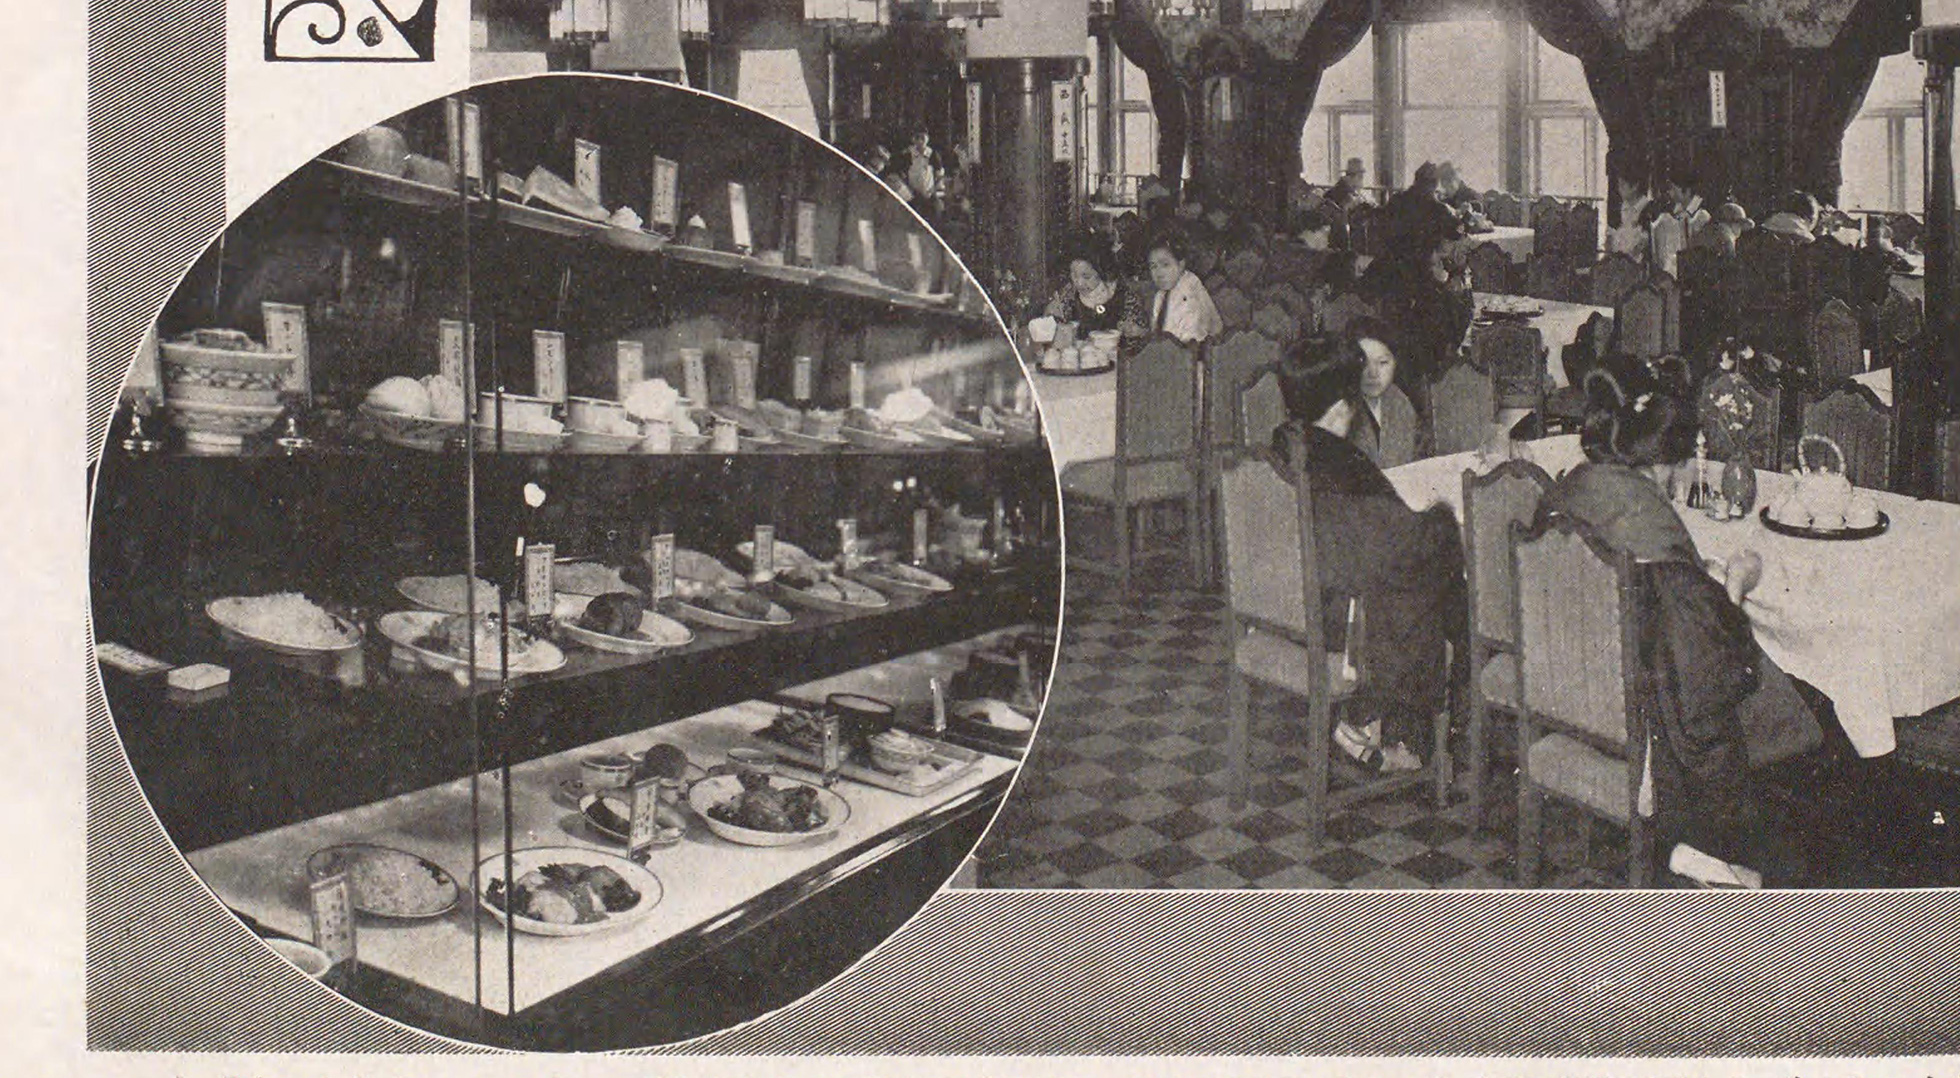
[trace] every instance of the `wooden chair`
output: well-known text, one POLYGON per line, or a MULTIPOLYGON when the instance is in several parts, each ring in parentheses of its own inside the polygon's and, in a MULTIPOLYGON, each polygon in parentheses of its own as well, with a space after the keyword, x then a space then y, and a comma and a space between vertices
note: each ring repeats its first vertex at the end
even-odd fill
POLYGON ((1496 225, 1507 227, 1525 227, 1526 205, 1523 199, 1518 195, 1502 192, 1493 192, 1487 196, 1486 206, 1491 220, 1496 225))
POLYGON ((1479 243, 1471 249, 1467 258, 1468 268, 1478 291, 1501 294, 1517 294, 1516 268, 1509 255, 1505 250, 1493 243, 1479 243))
POLYGON ((1252 329, 1284 350, 1300 339, 1301 332, 1299 320, 1276 302, 1257 307, 1251 318, 1252 329))
POLYGON ((1378 777, 1335 791, 1330 788, 1334 703, 1351 696, 1368 674, 1358 663, 1360 634, 1350 629, 1346 652, 1329 652, 1325 641, 1313 522, 1312 496, 1297 452, 1293 463, 1281 464, 1260 453, 1228 457, 1220 482, 1227 606, 1228 730, 1226 753, 1231 762, 1233 806, 1242 805, 1250 788, 1248 683, 1256 681, 1305 697, 1308 702, 1306 820, 1307 842, 1319 842, 1331 812, 1361 801, 1388 795, 1430 781, 1439 806, 1446 803, 1448 786, 1448 712, 1438 711, 1432 761, 1426 770, 1378 777))
POLYGON ((1803 415, 1804 432, 1828 436, 1839 445, 1845 455, 1845 472, 1854 485, 1870 489, 1890 489, 1893 415, 1866 386, 1847 381, 1822 399, 1806 406, 1803 415))
POLYGON ((1827 234, 1817 238, 1810 247, 1811 279, 1818 295, 1839 299, 1848 305, 1854 305, 1861 301, 1860 290, 1854 286, 1854 249, 1839 241, 1835 236, 1827 234))
POLYGON ((1265 279, 1267 259, 1256 251, 1247 249, 1236 252, 1225 260, 1223 269, 1225 277, 1241 290, 1249 294, 1265 279))
POLYGON ((1484 781, 1488 773, 1489 727, 1493 710, 1516 714, 1519 703, 1515 591, 1511 555, 1512 526, 1531 524, 1551 477, 1533 462, 1509 459, 1481 477, 1467 470, 1463 473, 1462 528, 1470 617, 1469 662, 1471 701, 1468 734, 1469 765, 1464 779, 1473 823, 1482 821, 1484 781))
POLYGON ((1679 254, 1679 349, 1702 374, 1703 359, 1716 342, 1731 332, 1723 279, 1723 260, 1719 254, 1706 248, 1687 248, 1679 254))
POLYGON ((1588 283, 1588 302, 1594 306, 1617 308, 1628 294, 1641 284, 1646 276, 1646 269, 1629 255, 1617 252, 1608 256, 1593 266, 1588 283))
POLYGON ((1248 449, 1258 449, 1270 445, 1274 430, 1286 422, 1288 417, 1276 370, 1268 370, 1239 392, 1235 410, 1237 442, 1248 449))
POLYGON ((1895 287, 1891 287, 1878 313, 1878 329, 1873 356, 1873 368, 1887 368, 1895 366, 1898 358, 1912 342, 1920 337, 1924 326, 1923 309, 1919 301, 1912 299, 1895 287))
POLYGON ((1865 368, 1857 317, 1843 300, 1831 297, 1808 320, 1806 330, 1812 374, 1820 385, 1829 386, 1863 372, 1865 368))
POLYGON ((1138 508, 1180 502, 1185 506, 1187 547, 1195 579, 1205 578, 1200 498, 1203 367, 1190 348, 1160 336, 1117 366, 1115 452, 1111 458, 1075 462, 1064 469, 1060 481, 1066 499, 1111 511, 1115 551, 1108 562, 1077 554, 1079 547, 1071 543, 1068 567, 1114 576, 1122 589, 1129 589, 1135 554, 1147 546, 1148 528, 1132 531, 1132 513, 1138 508))
POLYGON ((1650 359, 1671 353, 1666 341, 1667 300, 1662 290, 1649 282, 1630 291, 1617 306, 1614 322, 1617 338, 1617 351, 1629 357, 1639 359, 1650 359))
POLYGON ((1553 516, 1537 531, 1514 525, 1512 559, 1520 681, 1517 883, 1534 887, 1539 873, 1543 800, 1549 795, 1628 829, 1629 886, 1645 888, 1654 875, 1652 825, 1639 804, 1652 710, 1651 681, 1641 663, 1638 619, 1647 601, 1647 586, 1628 556, 1611 551, 1578 522, 1553 516))
POLYGON ((1489 373, 1493 387, 1494 408, 1525 408, 1541 413, 1544 404, 1547 375, 1547 359, 1542 334, 1538 329, 1521 323, 1500 322, 1486 326, 1478 326, 1473 329, 1470 342, 1470 358, 1473 366, 1489 373))
POLYGON ((1210 346, 1207 365, 1206 446, 1214 450, 1246 443, 1237 423, 1240 395, 1263 375, 1277 370, 1283 354, 1278 344, 1256 333, 1242 331, 1230 333, 1210 346))
POLYGON ((1482 446, 1489 435, 1495 416, 1495 389, 1489 373, 1467 359, 1452 364, 1430 388, 1429 424, 1431 452, 1439 456, 1474 450, 1482 446))
POLYGON ((1252 304, 1246 294, 1230 284, 1212 292, 1214 304, 1227 331, 1248 329, 1251 325, 1252 304))
POLYGON ((1372 305, 1357 294, 1349 292, 1335 297, 1321 312, 1322 329, 1328 334, 1339 335, 1345 332, 1349 323, 1360 317, 1374 317, 1377 313, 1372 305))
MULTIPOLYGON (((1548 232, 1555 234, 1564 225, 1560 217, 1564 210, 1564 204, 1551 195, 1541 195, 1530 203, 1528 225, 1537 232, 1536 241, 1545 241, 1548 232)), ((1546 250, 1558 252, 1556 242, 1546 250)))
MULTIPOLYGON (((1755 467, 1772 471, 1781 471, 1782 386, 1758 386, 1745 377, 1736 377, 1731 390, 1745 398, 1751 409, 1751 421, 1744 435, 1751 462, 1755 467)), ((1698 416, 1702 429, 1708 433, 1710 454, 1724 460, 1733 456, 1734 447, 1726 444, 1729 436, 1714 398, 1725 390, 1725 383, 1714 377, 1703 380, 1698 402, 1698 416)))
POLYGON ((1580 201, 1567 206, 1563 212, 1565 230, 1566 254, 1575 265, 1590 264, 1596 260, 1599 254, 1599 207, 1596 203, 1580 201))
POLYGON ((1798 301, 1800 276, 1793 247, 1757 229, 1743 234, 1737 241, 1737 253, 1729 268, 1728 298, 1737 334, 1754 342, 1756 347, 1780 356, 1795 357, 1804 354, 1803 307, 1798 301))

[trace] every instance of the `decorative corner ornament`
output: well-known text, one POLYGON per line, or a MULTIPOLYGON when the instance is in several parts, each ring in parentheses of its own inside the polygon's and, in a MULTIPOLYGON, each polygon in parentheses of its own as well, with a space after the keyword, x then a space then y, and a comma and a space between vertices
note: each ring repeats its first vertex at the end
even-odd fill
POLYGON ((433 62, 438 0, 266 0, 264 41, 266 62, 361 62, 408 63, 433 62))

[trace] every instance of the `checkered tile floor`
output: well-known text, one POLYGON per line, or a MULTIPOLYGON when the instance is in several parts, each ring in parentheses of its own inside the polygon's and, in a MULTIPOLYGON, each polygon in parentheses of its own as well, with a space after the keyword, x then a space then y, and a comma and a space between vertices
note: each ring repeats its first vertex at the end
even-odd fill
MULTIPOLYGON (((1512 886, 1512 788, 1500 781, 1487 790, 1489 829, 1475 827, 1462 800, 1439 812, 1422 789, 1364 804, 1331 819, 1324 840, 1310 843, 1305 836, 1303 701, 1255 687, 1252 694, 1254 787, 1249 802, 1235 812, 1226 795, 1224 643, 1220 599, 1190 590, 1141 592, 1127 601, 1087 574, 1071 573, 1061 658, 1042 725, 1014 793, 979 850, 979 884, 984 887, 1079 888, 1496 888, 1512 886)), ((1605 886, 1624 872, 1623 843, 1602 824, 1590 838, 1584 821, 1548 805, 1544 883, 1561 887, 1605 886)))

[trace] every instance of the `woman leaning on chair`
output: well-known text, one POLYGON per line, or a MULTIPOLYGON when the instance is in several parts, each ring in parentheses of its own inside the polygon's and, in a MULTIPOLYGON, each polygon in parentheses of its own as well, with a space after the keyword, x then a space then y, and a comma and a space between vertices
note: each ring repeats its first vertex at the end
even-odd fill
POLYGON ((1350 599, 1359 599, 1364 618, 1360 662, 1363 678, 1352 719, 1337 726, 1336 739, 1349 754, 1384 771, 1417 771, 1430 751, 1431 720, 1447 697, 1446 640, 1467 640, 1461 543, 1456 523, 1446 507, 1418 513, 1406 506, 1384 474, 1348 437, 1359 409, 1365 352, 1351 336, 1331 347, 1323 340, 1302 342, 1281 366, 1281 386, 1290 419, 1274 433, 1273 451, 1288 462, 1301 455, 1312 496, 1316 549, 1330 649, 1343 646, 1350 599))
POLYGON ((1578 520, 1654 575, 1654 609, 1643 613, 1643 635, 1652 645, 1657 688, 1649 758, 1656 834, 1675 872, 1708 882, 1791 885, 1807 878, 1796 829, 1764 791, 1757 768, 1815 750, 1824 730, 1836 728, 1827 698, 1781 671, 1757 645, 1740 602, 1761 576, 1761 561, 1752 551, 1738 555, 1724 568, 1706 568, 1668 493, 1674 473, 1693 453, 1698 424, 1684 365, 1676 360, 1615 375, 1598 369, 1586 378, 1587 404, 1581 439, 1587 459, 1548 490, 1539 510, 1578 520))

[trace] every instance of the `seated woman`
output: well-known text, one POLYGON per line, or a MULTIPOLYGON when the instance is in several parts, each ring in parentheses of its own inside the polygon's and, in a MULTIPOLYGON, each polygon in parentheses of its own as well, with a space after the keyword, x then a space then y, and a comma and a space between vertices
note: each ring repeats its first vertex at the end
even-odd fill
POLYGON ((1431 720, 1447 696, 1446 640, 1465 640, 1466 612, 1459 530, 1449 510, 1440 506, 1419 514, 1404 503, 1384 475, 1348 438, 1359 406, 1365 362, 1360 342, 1347 338, 1329 352, 1325 341, 1305 341, 1282 364, 1281 388, 1291 419, 1274 432, 1273 452, 1286 462, 1302 461, 1312 497, 1317 558, 1330 648, 1343 646, 1349 599, 1360 598, 1365 625, 1361 658, 1363 682, 1352 704, 1358 719, 1337 726, 1336 739, 1349 754, 1384 771, 1419 770, 1430 751, 1431 720))
POLYGON ((1422 425, 1408 397, 1394 382, 1397 362, 1386 327, 1376 319, 1363 317, 1347 326, 1348 347, 1356 349, 1362 365, 1358 402, 1348 437, 1379 469, 1389 469, 1421 457, 1422 425))
POLYGON ((1148 250, 1147 263, 1151 279, 1156 288, 1150 311, 1151 331, 1165 333, 1187 344, 1203 341, 1224 331, 1222 319, 1201 278, 1184 267, 1189 254, 1180 235, 1173 231, 1152 239, 1148 250))
POLYGON ((1113 257, 1102 244, 1085 242, 1067 257, 1068 284, 1056 292, 1047 305, 1044 313, 1060 322, 1076 324, 1078 339, 1085 339, 1092 331, 1118 331, 1128 344, 1148 336, 1146 300, 1143 296, 1116 276, 1113 257))
POLYGON ((1613 549, 1629 554, 1652 574, 1654 605, 1647 627, 1659 684, 1649 754, 1656 835, 1675 872, 1709 882, 1753 886, 1801 883, 1807 873, 1795 829, 1765 793, 1755 769, 1816 748, 1824 728, 1835 724, 1826 698, 1783 673, 1758 647, 1740 602, 1761 576, 1761 559, 1749 551, 1732 558, 1719 579, 1708 572, 1668 496, 1674 470, 1691 458, 1698 427, 1695 406, 1688 400, 1685 366, 1676 361, 1650 370, 1594 371, 1587 376, 1587 411, 1580 439, 1588 459, 1548 490, 1540 510, 1582 521, 1613 549))

